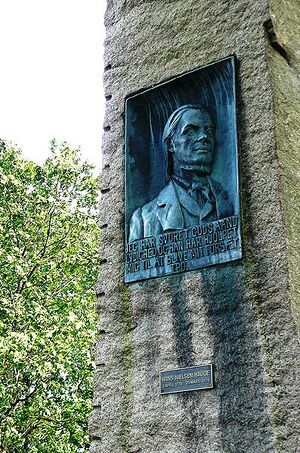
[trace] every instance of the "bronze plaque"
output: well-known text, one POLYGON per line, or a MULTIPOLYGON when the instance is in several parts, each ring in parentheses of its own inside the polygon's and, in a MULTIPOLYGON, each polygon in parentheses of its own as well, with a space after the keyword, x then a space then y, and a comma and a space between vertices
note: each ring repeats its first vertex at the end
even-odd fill
POLYGON ((160 376, 161 394, 165 394, 183 392, 198 390, 210 389, 213 388, 213 372, 211 363, 206 365, 202 365, 167 371, 161 371, 160 376))
POLYGON ((235 73, 234 56, 182 75, 136 95, 131 96, 126 100, 125 119, 126 139, 125 143, 126 159, 125 271, 125 281, 129 282, 178 273, 236 260, 242 257, 238 177, 238 156, 236 120, 235 73))

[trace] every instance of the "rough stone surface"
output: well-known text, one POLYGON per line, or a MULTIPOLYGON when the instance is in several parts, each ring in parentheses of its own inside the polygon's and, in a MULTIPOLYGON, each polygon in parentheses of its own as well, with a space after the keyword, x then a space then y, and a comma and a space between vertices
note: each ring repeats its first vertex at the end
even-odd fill
POLYGON ((288 258, 290 278, 290 289, 294 313, 300 327, 300 266, 299 253, 300 231, 300 203, 299 199, 300 187, 299 152, 300 136, 299 128, 300 118, 300 7, 298 0, 281 1, 274 0, 270 1, 270 9, 274 30, 273 38, 282 51, 282 55, 270 45, 268 52, 274 91, 275 111, 276 141, 281 180, 281 194, 288 246, 288 258))
MULTIPOLYGON (((299 287, 296 280, 299 227, 293 216, 299 216, 299 173, 296 166, 299 136, 295 123, 300 114, 291 91, 299 85, 299 67, 286 64, 278 50, 270 46, 265 24, 271 17, 267 0, 168 0, 108 0, 105 22, 107 31, 104 82, 107 99, 105 124, 106 131, 103 143, 101 275, 97 287, 100 318, 94 393, 94 410, 89 424, 92 441, 91 452, 119 453, 213 453, 230 452, 234 453, 299 452, 297 429, 299 422, 299 382, 296 377, 300 353, 291 305, 299 296, 299 287), (123 261, 124 201, 124 101, 126 96, 184 72, 232 54, 236 55, 238 63, 237 85, 240 164, 240 188, 243 223, 244 258, 240 262, 141 283, 124 285, 123 261), (161 396, 159 392, 159 370, 182 367, 204 362, 214 362, 216 387, 212 390, 161 396), (285 95, 285 78, 289 78, 289 92, 285 95), (274 108, 279 99, 281 106, 274 108)), ((290 53, 296 57, 298 40, 284 35, 284 22, 278 17, 278 24, 290 53)), ((280 0, 272 0, 272 17, 275 23, 274 15, 280 0)))

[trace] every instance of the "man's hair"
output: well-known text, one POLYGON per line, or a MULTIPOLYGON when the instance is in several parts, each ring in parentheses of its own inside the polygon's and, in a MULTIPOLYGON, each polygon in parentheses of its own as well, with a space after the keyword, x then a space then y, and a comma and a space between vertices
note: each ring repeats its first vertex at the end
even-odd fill
POLYGON ((173 175, 173 157, 169 154, 173 152, 172 146, 171 148, 172 138, 174 133, 180 120, 185 112, 192 109, 206 113, 210 115, 209 111, 204 106, 195 104, 188 104, 180 107, 173 112, 168 119, 163 132, 162 141, 164 151, 166 155, 167 161, 167 170, 169 175, 173 175))

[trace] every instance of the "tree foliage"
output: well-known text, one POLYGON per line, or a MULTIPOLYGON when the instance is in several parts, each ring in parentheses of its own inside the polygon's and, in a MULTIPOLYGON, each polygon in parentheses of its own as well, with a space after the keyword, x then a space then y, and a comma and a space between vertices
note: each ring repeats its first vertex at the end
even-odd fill
POLYGON ((88 449, 87 421, 91 407, 92 388, 92 362, 90 350, 94 341, 96 321, 93 285, 96 279, 98 255, 99 231, 96 224, 97 210, 98 180, 93 175, 93 166, 81 162, 79 152, 63 144, 59 146, 53 141, 51 145, 51 154, 43 166, 24 160, 20 151, 1 140, 0 145, 0 319, 0 450, 4 452, 82 452, 88 449))

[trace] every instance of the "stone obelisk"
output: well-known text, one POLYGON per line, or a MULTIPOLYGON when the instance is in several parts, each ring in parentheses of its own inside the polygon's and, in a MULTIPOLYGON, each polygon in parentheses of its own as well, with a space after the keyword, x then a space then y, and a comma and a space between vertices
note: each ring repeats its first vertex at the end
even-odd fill
MULTIPOLYGON (((300 405, 298 369, 300 353, 299 342, 300 290, 299 266, 300 236, 300 127, 300 9, 298 0, 202 0, 169 0, 153 1, 131 0, 108 0, 105 22, 106 28, 104 81, 106 100, 106 112, 104 128, 101 215, 101 269, 97 289, 99 318, 94 395, 94 409, 90 420, 91 452, 119 453, 211 453, 232 452, 237 453, 300 452, 298 432, 300 405), (145 144, 145 137, 157 147, 162 146, 157 134, 164 138, 162 127, 153 137, 143 129, 143 115, 150 115, 138 102, 148 91, 160 86, 175 105, 155 113, 164 125, 177 106, 173 89, 163 83, 200 69, 199 77, 210 91, 206 103, 209 108, 213 102, 211 118, 221 118, 215 130, 214 142, 220 160, 222 147, 221 132, 228 142, 232 127, 223 114, 227 101, 213 101, 210 79, 216 70, 201 70, 229 57, 235 60, 235 94, 239 184, 237 193, 240 209, 241 256, 221 262, 219 258, 192 269, 157 270, 133 279, 126 280, 126 247, 142 247, 148 232, 140 233, 140 225, 147 225, 146 206, 150 202, 148 216, 156 213, 153 201, 168 184, 163 182, 155 194, 155 186, 160 184, 158 176, 142 170, 145 162, 159 171, 159 165, 145 144), (212 365, 214 376, 213 388, 161 394, 160 371, 182 369, 181 378, 190 367, 208 363, 212 365), (133 169, 125 190, 125 173, 129 164, 133 169), (128 190, 133 190, 140 201, 135 204, 130 199, 128 190), (135 235, 132 243, 128 238, 129 229, 135 235), (155 181, 147 193, 148 181, 155 181), (131 98, 136 104, 126 103, 131 98)), ((221 226, 214 183, 230 197, 231 178, 223 182, 212 174, 201 178, 210 181, 207 198, 216 211, 207 224, 214 231, 221 226)), ((201 128, 208 117, 194 109, 194 116, 187 126, 201 128)), ((187 172, 174 185, 175 189, 190 196, 192 192, 184 185, 189 178, 187 172)), ((189 127, 179 130, 175 124, 170 136, 176 158, 175 134, 191 134, 189 127)), ((155 240, 175 231, 151 220, 153 226, 161 228, 155 240)), ((224 164, 214 163, 213 172, 231 174, 225 159, 224 164)), ((190 216, 182 226, 187 235, 192 231, 190 216)), ((225 253, 220 244, 212 253, 218 257, 225 253)), ((188 96, 188 81, 186 85, 180 96, 188 96)), ((191 96, 198 97, 196 87, 191 96)), ((227 218, 234 217, 229 208, 227 218)), ((187 120, 187 113, 178 122, 187 120)), ((199 228, 206 223, 199 219, 199 228)), ((205 234, 198 228, 196 235, 205 234)))

